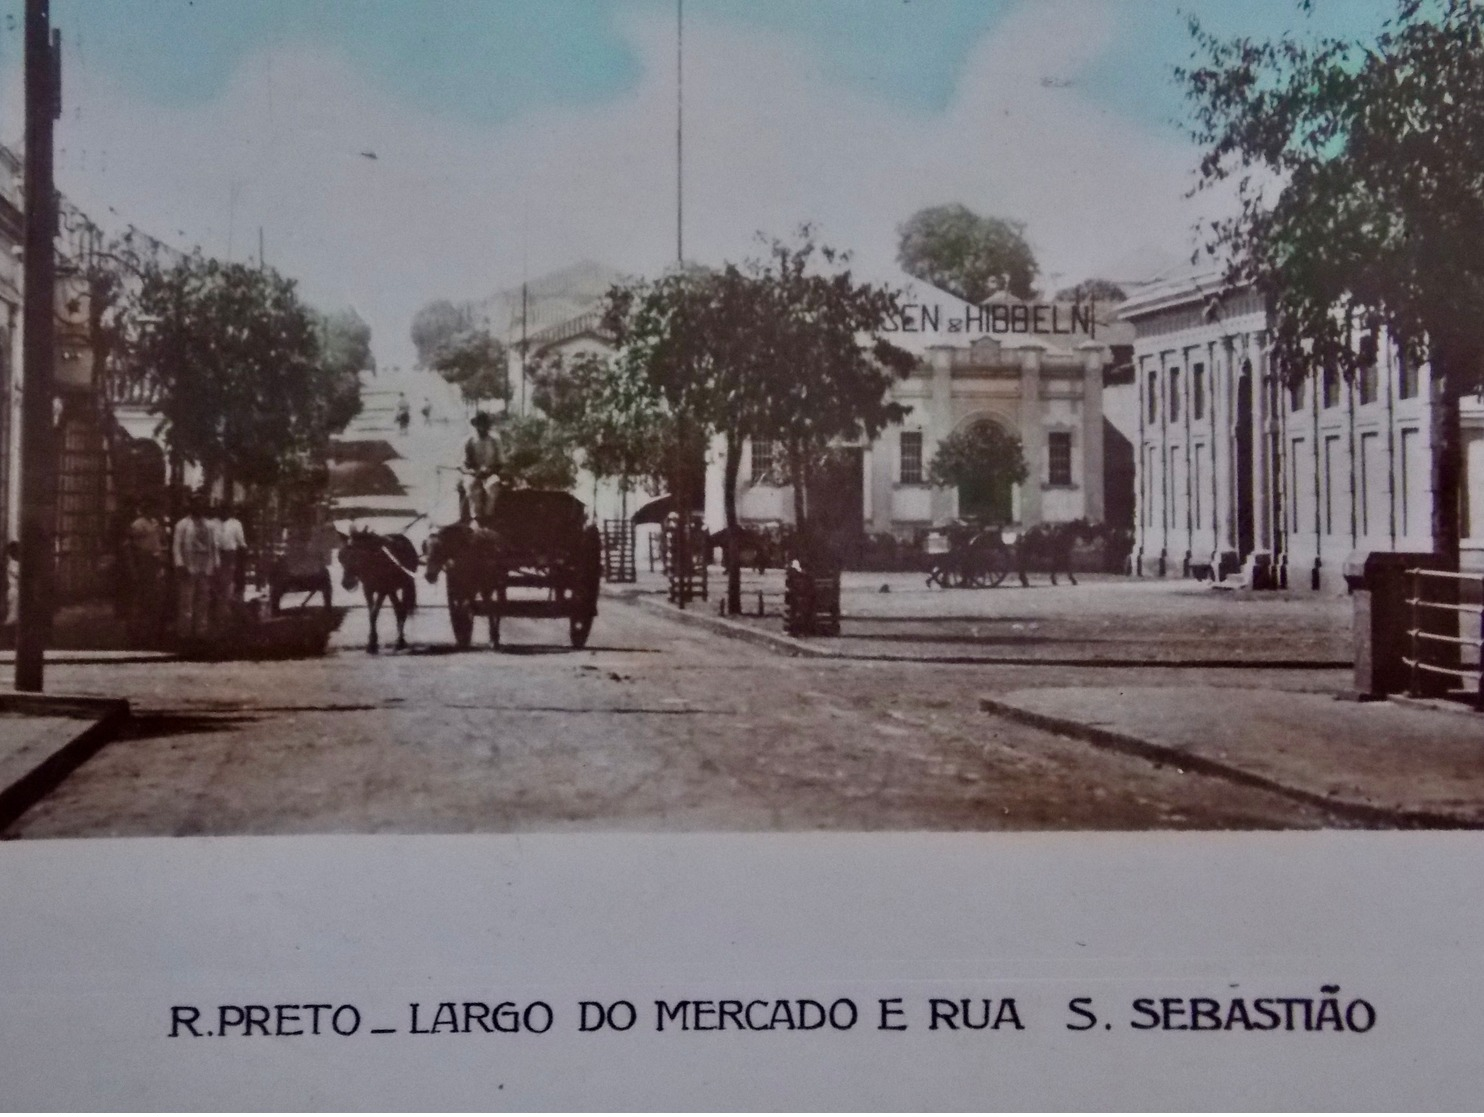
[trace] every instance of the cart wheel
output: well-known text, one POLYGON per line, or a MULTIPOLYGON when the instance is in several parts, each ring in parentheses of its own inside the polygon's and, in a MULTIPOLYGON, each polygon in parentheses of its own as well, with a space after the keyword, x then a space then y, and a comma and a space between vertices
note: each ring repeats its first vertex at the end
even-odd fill
POLYGON ((450 600, 448 606, 451 624, 457 647, 461 649, 466 649, 471 645, 473 626, 473 613, 469 602, 462 600, 450 600))
POLYGON ((989 586, 996 587, 1000 585, 1009 574, 1011 565, 1009 553, 1003 550, 997 550, 988 556, 985 578, 989 586))
POLYGON ((594 618, 591 614, 581 616, 573 616, 569 618, 569 631, 571 644, 574 649, 582 649, 586 645, 592 626, 594 618))

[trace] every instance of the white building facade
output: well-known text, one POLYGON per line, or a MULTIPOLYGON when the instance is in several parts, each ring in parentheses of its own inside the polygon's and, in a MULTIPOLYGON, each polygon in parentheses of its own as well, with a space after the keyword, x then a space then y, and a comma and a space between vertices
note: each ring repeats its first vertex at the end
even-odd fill
MULTIPOLYGON (((1267 316, 1257 293, 1245 290, 1216 299, 1220 276, 1205 273, 1151 286, 1126 302, 1121 315, 1135 327, 1133 389, 1137 394, 1137 430, 1128 432, 1136 448, 1136 509, 1132 572, 1149 576, 1239 574, 1249 586, 1344 590, 1344 562, 1355 552, 1433 550, 1431 456, 1434 428, 1428 368, 1410 366, 1393 345, 1379 344, 1375 363, 1351 382, 1331 372, 1291 385, 1270 360, 1267 316)), ((1484 566, 1484 405, 1473 399, 1463 407, 1465 469, 1463 562, 1466 568, 1484 566)))

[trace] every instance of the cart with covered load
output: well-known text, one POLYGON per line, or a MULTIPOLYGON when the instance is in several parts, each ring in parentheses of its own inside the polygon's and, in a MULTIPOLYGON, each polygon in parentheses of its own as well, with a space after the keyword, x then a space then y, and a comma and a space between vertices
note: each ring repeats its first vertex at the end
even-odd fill
POLYGON ((596 613, 602 569, 602 541, 596 526, 587 523, 585 504, 567 492, 519 489, 501 492, 489 515, 478 521, 466 519, 437 529, 429 539, 426 575, 431 583, 445 573, 450 622, 459 648, 470 646, 476 615, 488 618, 490 643, 498 647, 503 617, 567 618, 571 645, 579 649, 586 644, 596 613))

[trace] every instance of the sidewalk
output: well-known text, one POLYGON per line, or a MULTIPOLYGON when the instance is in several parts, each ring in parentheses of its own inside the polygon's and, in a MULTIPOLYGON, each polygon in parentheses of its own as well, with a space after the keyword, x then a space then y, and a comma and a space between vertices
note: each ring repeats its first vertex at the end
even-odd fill
POLYGON ((783 633, 781 572, 743 575, 743 616, 722 617, 718 610, 725 591, 724 574, 712 569, 711 600, 694 602, 682 612, 665 601, 663 579, 642 571, 638 586, 607 591, 632 593, 647 608, 788 654, 837 658, 965 664, 1058 664, 1068 666, 1135 666, 1347 668, 1352 664, 1351 603, 1348 598, 1302 592, 1213 591, 1197 581, 1124 578, 1104 575, 1079 575, 1079 584, 1052 587, 1044 576, 1034 576, 1028 589, 1012 579, 993 589, 929 589, 917 574, 846 573, 842 579, 840 636, 795 639, 783 633))
POLYGON ((129 704, 124 700, 0 692, 0 828, 8 825, 107 742, 129 716, 129 704))
POLYGON ((1322 694, 1214 686, 1066 686, 1017 690, 980 700, 988 712, 1105 747, 1287 795, 1369 823, 1391 826, 1484 827, 1484 715, 1468 709, 1383 702, 1360 703, 1322 694))

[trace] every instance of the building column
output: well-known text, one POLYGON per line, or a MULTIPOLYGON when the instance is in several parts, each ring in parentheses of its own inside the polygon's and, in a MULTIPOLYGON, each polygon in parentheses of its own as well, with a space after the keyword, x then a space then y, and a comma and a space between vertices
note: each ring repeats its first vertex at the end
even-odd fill
POLYGON ((1017 347, 1021 364, 1019 423, 1024 456, 1028 467, 1028 477, 1021 487, 1021 496, 1018 519, 1024 526, 1040 523, 1042 515, 1042 486, 1045 476, 1045 437, 1041 383, 1041 360, 1043 344, 1032 342, 1017 347))
POLYGON ((1082 411, 1082 436, 1081 455, 1082 461, 1083 517, 1098 524, 1105 518, 1104 440, 1102 397, 1103 373, 1108 354, 1104 347, 1089 341, 1078 348, 1084 354, 1084 364, 1081 407, 1082 411))
MULTIPOLYGON (((923 424, 924 438, 924 469, 936 453, 938 442, 953 431, 951 367, 952 351, 949 347, 932 347, 924 359, 928 366, 931 394, 927 409, 929 421, 923 424)), ((954 517, 956 510, 956 493, 950 489, 932 489, 930 501, 931 521, 934 526, 941 526, 954 517)))

